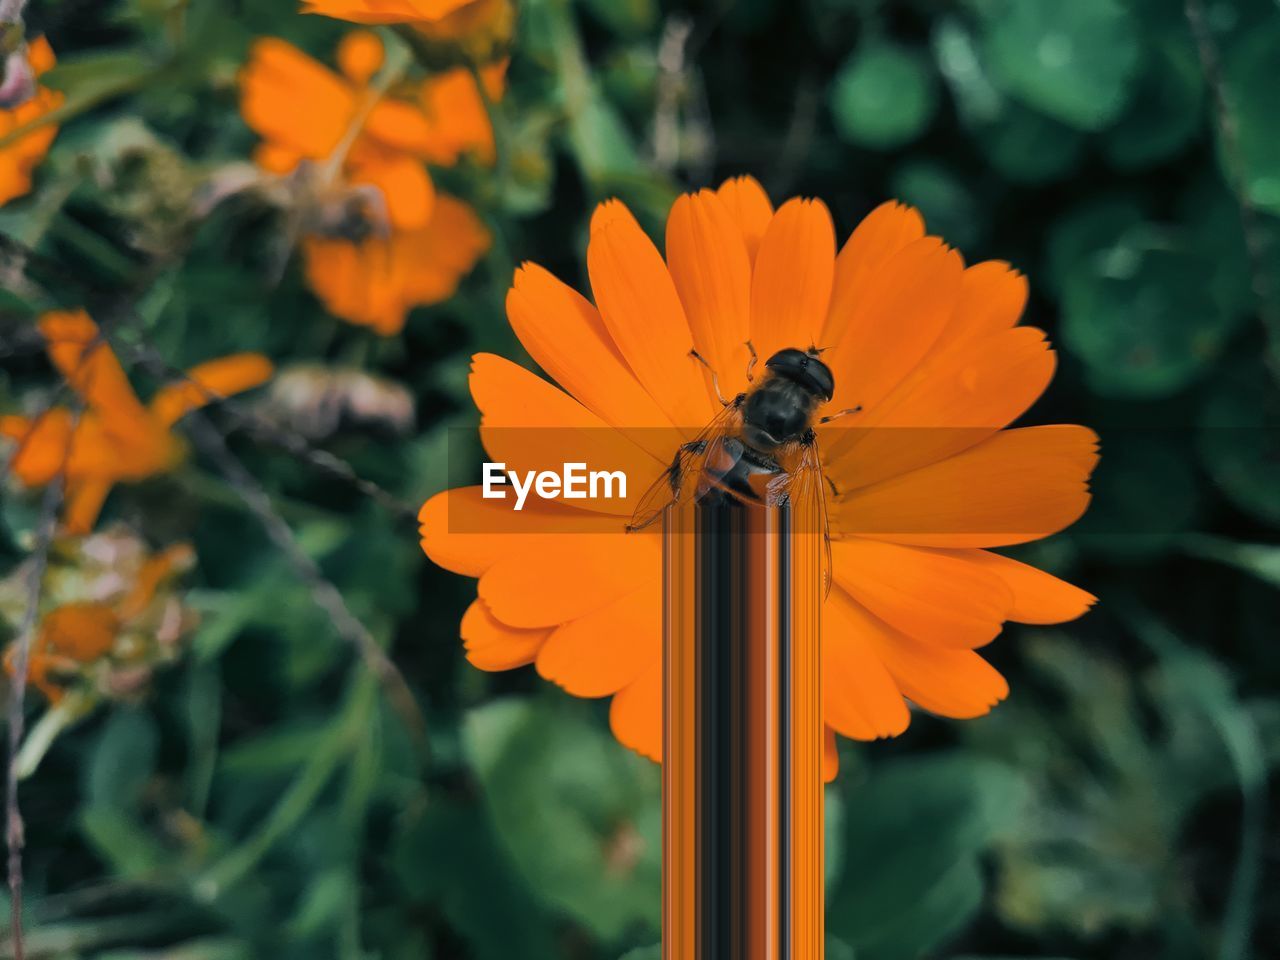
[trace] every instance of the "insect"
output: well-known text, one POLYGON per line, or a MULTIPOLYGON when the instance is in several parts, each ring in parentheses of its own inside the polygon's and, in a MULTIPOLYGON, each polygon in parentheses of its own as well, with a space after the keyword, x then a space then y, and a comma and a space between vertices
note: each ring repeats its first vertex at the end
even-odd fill
POLYGON ((834 375, 815 347, 780 349, 765 362, 766 373, 757 383, 751 374, 758 360, 754 348, 748 343, 752 358, 747 370, 751 388, 728 401, 721 398, 725 409, 694 439, 680 446, 670 466, 642 498, 627 531, 643 530, 659 518, 666 507, 682 501, 706 502, 708 498, 721 497, 772 506, 807 503, 816 505, 830 553, 824 481, 815 426, 858 411, 857 407, 815 419, 818 408, 834 396, 834 375))

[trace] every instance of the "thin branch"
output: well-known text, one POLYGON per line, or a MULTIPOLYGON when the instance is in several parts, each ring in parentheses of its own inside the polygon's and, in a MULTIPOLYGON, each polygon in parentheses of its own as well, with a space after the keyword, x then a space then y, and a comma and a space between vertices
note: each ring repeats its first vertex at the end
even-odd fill
POLYGON ((287 523, 274 508, 266 491, 228 447, 223 436, 202 412, 196 410, 183 420, 197 446, 218 468, 310 591, 312 601, 328 616, 341 637, 353 647, 382 687, 391 705, 399 715, 407 731, 426 745, 426 721, 403 675, 368 629, 353 615, 337 587, 325 577, 315 560, 302 549, 287 523))
POLYGON ((1214 117, 1221 143, 1229 186, 1237 202, 1245 242, 1252 287, 1268 343, 1267 363, 1273 377, 1280 383, 1280 313, 1275 304, 1267 263, 1268 241, 1257 209, 1249 193, 1246 168, 1240 146, 1238 120, 1226 86, 1219 49, 1207 21, 1202 0, 1185 0, 1185 14, 1195 41, 1203 75, 1211 94, 1214 117))
POLYGON ((417 509, 378 484, 359 475, 349 463, 329 451, 313 446, 300 436, 282 429, 252 410, 243 403, 216 393, 190 376, 187 372, 168 363, 154 349, 143 346, 116 344, 117 355, 127 355, 157 375, 181 380, 196 387, 211 402, 217 402, 230 421, 233 430, 243 430, 262 442, 278 448, 319 471, 348 484, 392 513, 416 522, 417 509))
POLYGON ((48 484, 43 497, 27 585, 27 604, 18 634, 13 661, 8 719, 8 760, 6 780, 6 837, 8 853, 8 883, 10 892, 12 955, 18 960, 23 960, 25 955, 22 930, 23 886, 22 852, 25 840, 24 826, 18 798, 19 760, 25 729, 25 698, 32 641, 37 628, 42 585, 57 524, 58 509, 62 501, 66 482, 64 466, 48 484))

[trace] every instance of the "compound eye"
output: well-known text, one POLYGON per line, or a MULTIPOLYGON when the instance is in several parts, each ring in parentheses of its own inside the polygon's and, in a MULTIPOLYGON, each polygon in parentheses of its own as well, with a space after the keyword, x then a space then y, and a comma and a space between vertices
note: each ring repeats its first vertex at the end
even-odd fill
POLYGON ((807 367, 810 358, 803 351, 793 348, 787 348, 777 352, 770 357, 766 363, 766 367, 781 374, 794 374, 799 373, 807 367))

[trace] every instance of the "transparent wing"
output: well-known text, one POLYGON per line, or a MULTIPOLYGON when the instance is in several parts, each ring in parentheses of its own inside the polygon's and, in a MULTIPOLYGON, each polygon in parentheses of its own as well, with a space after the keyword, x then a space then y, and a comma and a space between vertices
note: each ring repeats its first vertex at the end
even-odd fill
POLYGON ((779 453, 778 459, 785 471, 771 481, 768 488, 769 503, 791 502, 803 522, 811 522, 810 518, 816 519, 823 542, 823 566, 824 596, 830 593, 833 580, 833 563, 825 480, 816 434, 790 445, 779 453))
POLYGON ((708 459, 720 449, 720 441, 741 432, 743 394, 725 407, 696 437, 679 448, 669 468, 662 473, 641 498, 630 523, 626 527, 628 532, 640 531, 652 525, 669 505, 694 498, 699 490, 699 478, 703 475, 708 459))

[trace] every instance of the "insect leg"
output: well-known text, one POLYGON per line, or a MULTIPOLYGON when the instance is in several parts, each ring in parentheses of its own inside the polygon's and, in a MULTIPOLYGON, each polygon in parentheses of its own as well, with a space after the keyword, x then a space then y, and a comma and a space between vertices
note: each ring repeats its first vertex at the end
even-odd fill
POLYGON ((860 405, 854 407, 845 409, 840 411, 835 414, 822 417, 817 422, 820 424, 825 424, 851 414, 855 414, 862 411, 863 407, 860 405))
POLYGON ((712 384, 718 400, 722 406, 727 407, 730 405, 731 401, 726 400, 721 392, 717 373, 710 363, 695 349, 690 351, 690 356, 702 364, 710 372, 712 384))

